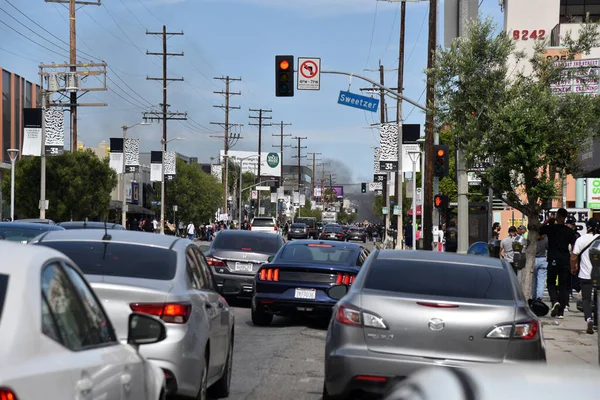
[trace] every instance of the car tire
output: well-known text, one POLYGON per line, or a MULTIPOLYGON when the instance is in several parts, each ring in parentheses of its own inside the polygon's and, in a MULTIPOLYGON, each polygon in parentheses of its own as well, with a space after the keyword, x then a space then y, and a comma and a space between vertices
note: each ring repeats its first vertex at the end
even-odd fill
POLYGON ((231 382, 233 361, 233 337, 232 337, 229 345, 227 359, 223 375, 210 389, 211 397, 219 399, 220 398, 225 398, 229 397, 230 393, 231 382))
POLYGON ((251 317, 253 324, 257 326, 261 326, 265 327, 270 325, 271 324, 273 319, 273 315, 257 309, 256 308, 253 301, 253 303, 251 311, 251 317))
POLYGON ((206 358, 204 358, 203 366, 202 366, 200 386, 196 399, 199 400, 207 400, 208 398, 207 394, 208 390, 208 363, 206 358))

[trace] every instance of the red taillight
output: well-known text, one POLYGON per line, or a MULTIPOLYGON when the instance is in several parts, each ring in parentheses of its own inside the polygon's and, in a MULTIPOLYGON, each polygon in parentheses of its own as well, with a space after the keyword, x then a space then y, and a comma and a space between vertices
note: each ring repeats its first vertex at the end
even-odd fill
POLYGON ((418 305, 427 307, 438 308, 458 308, 459 306, 457 305, 440 303, 428 302, 417 302, 418 305))
POLYGON ((278 226, 274 225, 274 230, 277 231, 277 227, 278 226))
POLYGON ((0 389, 0 400, 18 400, 17 396, 16 395, 11 389, 2 387, 0 389))
POLYGON ((227 265, 224 261, 217 258, 211 256, 207 256, 206 259, 209 266, 216 267, 222 267, 227 268, 227 265))
POLYGON ((337 284, 351 285, 355 278, 355 274, 338 273, 336 281, 336 285, 337 284))
POLYGON ((259 275, 260 280, 273 281, 279 281, 279 269, 275 268, 265 268, 260 270, 259 275))
POLYGON ((132 311, 153 315, 159 317, 164 321, 170 323, 183 324, 187 322, 191 313, 191 304, 187 303, 131 303, 130 307, 132 311))
POLYGON ((248 230, 252 230, 252 225, 249 225, 249 226, 248 230))
POLYGON ((361 326, 361 322, 360 311, 342 305, 338 307, 336 314, 336 320, 343 324, 357 326, 361 326))
POLYGON ((500 325, 493 328, 486 336, 486 338, 499 339, 508 339, 512 338, 514 339, 529 340, 537 338, 540 328, 539 321, 529 321, 513 324, 500 325))
POLYGON ((353 378, 356 380, 366 381, 375 382, 385 382, 389 379, 386 377, 378 376, 360 375, 353 378))

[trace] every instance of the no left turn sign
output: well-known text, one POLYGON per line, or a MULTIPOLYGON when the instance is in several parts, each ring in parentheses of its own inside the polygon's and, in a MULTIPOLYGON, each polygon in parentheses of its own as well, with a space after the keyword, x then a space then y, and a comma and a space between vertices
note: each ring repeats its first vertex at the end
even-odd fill
POLYGON ((320 90, 320 69, 321 58, 306 58, 298 57, 298 67, 297 90, 320 90))

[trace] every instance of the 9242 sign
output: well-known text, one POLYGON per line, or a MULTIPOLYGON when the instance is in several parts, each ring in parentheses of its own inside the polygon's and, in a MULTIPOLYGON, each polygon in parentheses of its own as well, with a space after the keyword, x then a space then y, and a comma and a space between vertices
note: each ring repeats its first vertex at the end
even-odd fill
POLYGON ((546 37, 546 30, 542 29, 536 30, 537 29, 531 30, 526 29, 522 30, 515 29, 512 34, 514 40, 521 40, 525 41, 530 40, 544 40, 546 37))

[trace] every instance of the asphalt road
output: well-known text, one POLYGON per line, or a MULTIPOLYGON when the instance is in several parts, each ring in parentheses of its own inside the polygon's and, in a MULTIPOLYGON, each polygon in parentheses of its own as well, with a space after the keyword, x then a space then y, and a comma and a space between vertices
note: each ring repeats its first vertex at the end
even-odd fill
MULTIPOLYGON (((270 327, 257 327, 252 324, 249 302, 230 302, 236 317, 236 326, 232 388, 229 400, 279 400, 283 399, 306 400, 314 400, 321 399, 323 383, 324 342, 327 330, 328 320, 307 318, 299 319, 276 317, 270 327)), ((368 249, 374 249, 373 245, 368 243, 368 249)))

